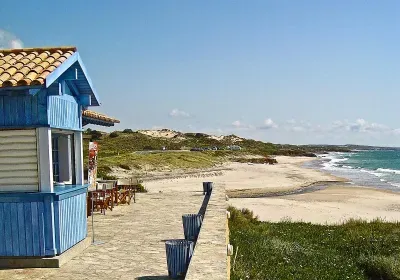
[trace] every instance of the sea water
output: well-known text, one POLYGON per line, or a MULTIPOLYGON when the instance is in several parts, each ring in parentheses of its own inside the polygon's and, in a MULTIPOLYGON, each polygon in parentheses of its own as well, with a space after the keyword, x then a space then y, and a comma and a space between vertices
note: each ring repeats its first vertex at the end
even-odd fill
POLYGON ((318 155, 319 160, 306 163, 306 167, 317 168, 337 176, 349 179, 351 184, 374 187, 396 191, 400 191, 400 150, 369 150, 367 151, 356 151, 348 153, 341 153, 337 152, 318 155))

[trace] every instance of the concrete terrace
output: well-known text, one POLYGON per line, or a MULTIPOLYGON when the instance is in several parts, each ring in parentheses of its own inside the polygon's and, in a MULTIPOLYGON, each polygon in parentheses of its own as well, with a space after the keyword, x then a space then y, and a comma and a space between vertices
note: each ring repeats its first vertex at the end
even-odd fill
MULTIPOLYGON (((43 280, 72 279, 121 279, 168 279, 164 241, 168 239, 184 238, 181 218, 181 214, 197 213, 202 205, 203 199, 201 181, 199 181, 199 191, 188 190, 184 191, 170 191, 138 194, 136 203, 117 207, 112 211, 107 211, 106 215, 95 214, 95 226, 96 240, 106 242, 102 245, 90 246, 81 254, 57 269, 48 268, 34 269, 20 269, 0 270, 0 279, 39 279, 43 280)), ((226 244, 220 240, 219 257, 221 262, 217 267, 219 271, 215 274, 227 275, 226 266, 226 244)), ((219 215, 225 216, 224 202, 220 206, 219 215)), ((223 241, 225 238, 223 231, 219 230, 223 241)), ((225 201, 224 196, 219 195, 220 200, 225 201)), ((222 222, 224 230, 226 224, 222 222)), ((225 219, 221 218, 219 223, 225 219)), ((89 219, 89 229, 91 229, 89 219)), ((196 266, 191 269, 195 270, 196 266)))

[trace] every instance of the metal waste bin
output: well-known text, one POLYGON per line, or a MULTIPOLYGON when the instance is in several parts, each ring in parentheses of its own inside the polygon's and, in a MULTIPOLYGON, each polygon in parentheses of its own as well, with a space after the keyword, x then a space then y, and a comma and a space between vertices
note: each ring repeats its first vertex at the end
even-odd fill
POLYGON ((203 182, 203 194, 204 196, 207 192, 207 186, 208 182, 203 182))
POLYGON ((210 195, 212 191, 213 186, 213 182, 203 182, 203 195, 205 194, 210 195))
POLYGON ((199 214, 186 214, 182 216, 183 227, 184 231, 185 239, 191 241, 196 241, 199 234, 203 219, 203 216, 199 214))
POLYGON ((183 239, 177 239, 175 240, 170 240, 165 242, 166 248, 166 253, 168 272, 169 277, 173 279, 185 277, 191 258, 193 254, 194 246, 194 242, 183 239))

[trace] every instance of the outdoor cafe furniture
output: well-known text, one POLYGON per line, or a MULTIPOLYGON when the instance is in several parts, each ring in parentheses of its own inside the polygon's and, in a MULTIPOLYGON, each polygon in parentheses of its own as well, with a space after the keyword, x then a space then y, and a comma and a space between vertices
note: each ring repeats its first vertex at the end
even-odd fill
POLYGON ((107 199, 107 206, 106 208, 111 210, 112 211, 114 207, 114 205, 118 205, 118 196, 117 181, 115 180, 100 180, 98 181, 97 182, 97 188, 98 190, 102 190, 105 192, 107 199))
POLYGON ((125 203, 129 205, 131 201, 132 197, 134 201, 135 204, 136 200, 136 190, 138 186, 138 180, 134 178, 129 178, 131 179, 120 179, 117 181, 118 193, 118 203, 125 204, 125 203))
POLYGON ((113 210, 115 204, 117 206, 117 200, 118 194, 116 186, 116 180, 102 180, 96 182, 96 188, 88 190, 87 207, 87 215, 90 216, 92 211, 92 206, 94 211, 99 211, 104 214, 106 210, 113 210))

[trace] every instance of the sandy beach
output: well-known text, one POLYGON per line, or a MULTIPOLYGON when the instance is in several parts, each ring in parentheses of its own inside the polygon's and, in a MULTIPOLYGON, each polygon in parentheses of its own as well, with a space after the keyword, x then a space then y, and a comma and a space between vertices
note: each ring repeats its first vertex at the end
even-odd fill
POLYGON ((347 184, 345 179, 333 176, 327 173, 302 167, 302 163, 313 159, 301 157, 286 157, 280 156, 276 165, 236 163, 230 163, 216 170, 207 170, 203 172, 194 173, 182 178, 174 178, 145 182, 145 186, 151 192, 160 192, 183 189, 194 191, 202 190, 201 181, 212 181, 216 184, 224 184, 229 198, 229 204, 238 208, 249 208, 264 221, 278 221, 286 219, 324 224, 340 223, 352 218, 369 220, 380 218, 390 222, 400 220, 400 194, 388 191, 347 184), (324 188, 314 191, 295 193, 290 193, 306 188, 312 184, 324 186, 324 188))

